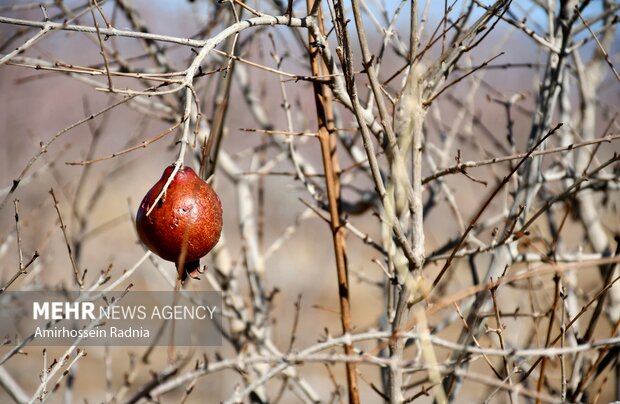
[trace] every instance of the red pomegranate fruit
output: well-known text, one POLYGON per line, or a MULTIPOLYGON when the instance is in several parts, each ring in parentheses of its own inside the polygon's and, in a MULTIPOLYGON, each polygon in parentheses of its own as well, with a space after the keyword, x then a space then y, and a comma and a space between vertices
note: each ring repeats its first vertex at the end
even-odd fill
POLYGON ((141 203, 136 216, 136 224, 139 237, 148 248, 163 259, 174 262, 178 266, 183 261, 184 270, 177 273, 184 281, 188 275, 195 279, 200 272, 199 259, 207 254, 219 241, 223 223, 222 218, 222 206, 218 196, 211 186, 204 181, 189 167, 182 168, 176 174, 165 193, 151 212, 147 215, 175 167, 171 165, 165 169, 161 178, 146 194, 141 203))

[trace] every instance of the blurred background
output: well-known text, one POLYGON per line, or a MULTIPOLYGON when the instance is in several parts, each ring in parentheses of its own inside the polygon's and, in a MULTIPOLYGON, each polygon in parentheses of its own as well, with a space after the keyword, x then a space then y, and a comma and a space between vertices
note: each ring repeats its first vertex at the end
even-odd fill
MULTIPOLYGON (((145 103, 127 102, 98 115, 100 111, 123 98, 123 94, 109 94, 107 76, 86 71, 102 71, 105 65, 97 35, 56 29, 0 66, 0 257, 1 279, 4 286, 19 267, 13 200, 19 199, 21 249, 26 263, 36 250, 40 257, 10 286, 10 290, 36 290, 43 287, 76 289, 73 270, 50 190, 54 190, 78 268, 85 272, 84 283, 90 286, 104 270, 115 280, 139 261, 146 251, 137 238, 133 220, 141 198, 178 157, 180 129, 125 154, 87 164, 67 164, 100 159, 154 138, 182 116, 184 103, 178 93, 143 98, 145 103), (93 113, 97 115, 83 124, 70 127, 93 113)), ((317 123, 312 83, 255 66, 259 65, 300 76, 310 76, 306 29, 266 25, 243 30, 237 40, 229 94, 219 159, 212 180, 225 208, 222 249, 202 260, 214 277, 218 271, 233 273, 241 305, 253 320, 261 316, 266 335, 281 352, 300 350, 341 332, 335 262, 329 225, 307 205, 326 212, 299 178, 286 148, 277 143, 293 142, 309 182, 323 192, 324 182, 320 145, 316 137, 270 134, 243 129, 315 132, 317 123), (241 217, 250 200, 260 256, 260 288, 267 298, 264 313, 255 313, 253 277, 248 272, 248 246, 241 217), (288 125, 283 90, 290 108, 292 127, 288 125), (240 182, 248 186, 249 193, 240 192, 240 182)), ((501 53, 497 59, 456 83, 433 102, 424 124, 425 152, 433 155, 436 167, 424 160, 423 177, 454 164, 458 149, 461 161, 477 161, 526 151, 548 54, 537 41, 513 24, 500 20, 480 45, 460 59, 446 82, 450 83, 501 53)), ((242 20, 253 15, 233 2, 191 1, 99 1, 102 12, 86 1, 34 2, 1 0, 0 16, 32 21, 44 21, 41 3, 51 21, 93 26, 93 15, 102 29, 107 25, 102 13, 119 30, 140 31, 180 38, 208 39, 226 27, 233 3, 242 20)), ((139 360, 148 348, 87 347, 88 355, 71 367, 69 375, 49 398, 49 402, 125 402, 167 366, 167 348, 155 348, 146 364, 139 360)), ((518 160, 508 164, 488 165, 466 171, 475 181, 461 174, 442 179, 453 200, 429 185, 424 187, 426 257, 462 234, 461 220, 466 224, 495 185, 518 160)), ((129 74, 112 76, 115 88, 141 90, 160 82, 139 79, 128 73, 184 72, 199 49, 167 42, 110 36, 103 41, 112 70, 129 74)), ((397 94, 403 86, 407 65, 399 46, 408 43, 411 2, 364 1, 364 19, 372 53, 381 57, 379 76, 388 94, 397 94)), ((351 297, 353 333, 379 329, 386 310, 384 255, 349 231, 346 238, 351 297)), ((198 134, 192 132, 185 163, 198 171, 201 146, 217 115, 218 89, 225 81, 228 58, 212 51, 201 66, 205 75, 194 80, 202 115, 198 134)), ((501 311, 545 312, 553 299, 554 282, 547 278, 501 288, 501 311)), ((198 378, 186 402, 219 402, 227 399, 257 371, 231 368, 198 378)), ((605 63, 596 90, 596 127, 589 139, 618 133, 619 81, 605 63)), ((343 364, 307 363, 294 367, 326 403, 347 400, 343 364)), ((29 396, 39 388, 44 361, 41 347, 26 347, 2 365, 29 396)), ((134 290, 170 290, 175 265, 155 257, 144 262, 120 288, 132 282, 134 290)), ((358 202, 375 192, 373 183, 341 145, 336 153, 348 176, 342 187, 344 200, 358 202)), ((568 58, 562 100, 571 104, 563 131, 579 131, 582 74, 590 73, 568 58)), ((543 345, 547 319, 514 317, 503 320, 512 341, 534 347, 543 345)), ((506 18, 523 24, 544 38, 550 21, 538 1, 511 2, 506 18)), ((618 169, 606 170, 617 187, 594 197, 609 238, 618 233, 618 169)), ((382 245, 380 210, 376 202, 342 215, 362 233, 382 245)), ((0 20, 0 53, 5 56, 37 33, 40 29, 0 20)), ((593 252, 577 217, 569 217, 560 243, 566 254, 593 252)), ((419 2, 419 14, 427 16, 420 39, 422 47, 444 27, 445 2, 431 2, 424 14, 425 2, 419 2)), ((376 366, 367 364, 358 367, 362 402, 381 402, 381 374, 376 366)), ((233 358, 245 349, 227 342, 221 347, 179 348, 194 355, 180 373, 204 358, 233 358)), ((336 100, 341 140, 351 142, 363 151, 355 117, 336 100)), ((265 387, 272 401, 293 402, 303 401, 286 377, 273 378, 265 387)), ((351 22, 357 85, 363 106, 375 107, 361 63, 355 28, 351 22)), ((459 259, 443 293, 447 296, 473 285, 468 262, 459 259)), ((596 267, 577 273, 578 295, 587 302, 603 284, 596 267)), ((474 402, 491 396, 492 402, 505 402, 507 395, 492 396, 493 388, 469 382, 460 390, 458 402, 474 402)), ((587 67, 599 48, 587 29, 575 29, 570 43, 584 42, 575 53, 587 67)), ((435 313, 429 320, 431 327, 448 321, 436 334, 455 341, 462 327, 460 319, 449 320, 448 310, 435 313)), ((481 220, 493 223, 494 216, 505 214, 515 183, 492 202, 481 220)), ((605 383, 597 379, 587 390, 602 403, 611 400, 615 393, 613 378, 605 383)), ((246 5, 267 14, 281 15, 287 4, 250 0, 246 5)), ((604 162, 620 150, 617 140, 597 147, 596 162, 604 162)), ((420 62, 429 66, 446 50, 440 39, 431 46, 420 62)), ((587 20, 608 11, 604 2, 596 1, 582 11, 587 20)), ((183 400, 187 383, 161 396, 162 403, 183 400)), ((614 33, 607 49, 611 63, 618 67, 618 36, 614 33)), ((447 19, 449 26, 470 4, 456 0, 447 19)), ((191 290, 213 290, 213 283, 204 277, 185 286, 191 290)), ((432 281, 445 261, 427 263, 424 276, 432 281)), ((492 242, 494 225, 475 234, 484 245, 492 242)), ((543 224, 532 227, 532 235, 549 240, 550 228, 543 224)), ((553 386, 560 381, 559 361, 546 370, 553 386)), ((411 396, 424 385, 423 376, 410 374, 411 396)), ((555 173, 561 154, 545 158, 545 167, 555 173)), ((47 366, 67 348, 48 347, 47 366)), ((294 16, 306 16, 306 5, 293 1, 294 16)), ((475 256, 478 267, 489 265, 490 252, 475 256)), ((535 242, 522 248, 536 254, 548 244, 535 242)), ((597 335, 608 337, 613 323, 597 327, 597 335)), ((469 18, 472 22, 484 13, 483 6, 475 6, 469 18)), ((481 360, 472 365, 471 370, 491 374, 481 360)), ((327 32, 332 26, 327 2, 323 7, 327 32)), ((338 45, 334 33, 327 37, 333 55, 338 45)), ((546 148, 563 146, 561 137, 553 137, 546 148)), ((497 345, 488 333, 480 339, 484 346, 497 345)), ((591 27, 600 34, 607 23, 599 19, 591 27)), ((361 350, 377 349, 374 341, 358 344, 361 350)), ((437 356, 445 361, 451 351, 437 349, 437 356)), ((562 180, 544 190, 561 192, 562 180)), ((560 109, 553 112, 552 123, 560 122, 560 109)), ((0 401, 7 402, 12 398, 0 389, 0 401)), ((574 133, 574 143, 583 142, 583 133, 574 133)), ((386 169, 385 155, 378 154, 382 167, 386 169)), ((617 3, 610 12, 617 19, 617 3)))

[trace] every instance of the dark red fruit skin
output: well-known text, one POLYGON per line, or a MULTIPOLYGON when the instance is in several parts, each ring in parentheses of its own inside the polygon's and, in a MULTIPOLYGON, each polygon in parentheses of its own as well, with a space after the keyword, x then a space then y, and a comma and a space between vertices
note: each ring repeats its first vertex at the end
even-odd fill
POLYGON ((169 166, 165 170, 161 178, 146 194, 141 203, 136 216, 136 224, 139 237, 148 248, 163 259, 174 262, 178 264, 184 244, 188 247, 184 259, 186 263, 197 261, 211 250, 219 240, 222 229, 222 206, 219 198, 211 186, 197 176, 193 169, 186 167, 178 171, 163 197, 159 201, 149 216, 146 215, 175 167, 169 166))

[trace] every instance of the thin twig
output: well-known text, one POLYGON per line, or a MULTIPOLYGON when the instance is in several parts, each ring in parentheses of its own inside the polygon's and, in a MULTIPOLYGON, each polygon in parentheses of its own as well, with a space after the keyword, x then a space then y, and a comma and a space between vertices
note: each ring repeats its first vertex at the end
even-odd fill
POLYGON ((85 160, 77 162, 65 162, 65 164, 70 165, 77 165, 84 166, 96 163, 114 158, 128 153, 142 148, 145 148, 149 145, 161 139, 175 130, 183 123, 183 119, 169 128, 163 131, 154 137, 150 139, 143 141, 139 144, 114 153, 109 155, 89 160, 85 160))
POLYGON ((592 36, 596 42, 600 51, 604 56, 606 62, 614 74, 616 79, 620 82, 620 75, 614 66, 608 54, 594 32, 593 32, 588 23, 582 16, 579 11, 579 7, 575 6, 574 10, 577 15, 581 20, 592 36))
POLYGON ((562 126, 562 122, 552 129, 536 143, 513 169, 508 175, 506 175, 489 196, 480 206, 467 228, 460 238, 447 260, 442 269, 433 282, 433 288, 437 285, 451 264, 453 259, 467 237, 469 233, 474 227, 479 218, 502 188, 507 184, 510 179, 535 150, 550 136, 558 130, 562 126))
POLYGON ((66 227, 63 220, 62 215, 60 211, 59 204, 53 189, 50 189, 50 193, 52 197, 54 204, 55 209, 57 213, 60 224, 60 228, 63 234, 68 253, 73 269, 74 279, 79 288, 82 289, 84 285, 84 278, 85 272, 80 274, 80 271, 75 260, 72 250, 70 240, 67 234, 66 227))

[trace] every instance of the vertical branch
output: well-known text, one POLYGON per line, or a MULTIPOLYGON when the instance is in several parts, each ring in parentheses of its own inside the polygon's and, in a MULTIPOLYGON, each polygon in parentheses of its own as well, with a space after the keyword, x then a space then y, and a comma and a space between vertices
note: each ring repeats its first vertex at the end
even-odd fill
POLYGON ((65 225, 59 208, 59 204, 53 189, 50 189, 50 193, 53 199, 54 205, 59 219, 60 225, 65 241, 69 256, 72 266, 75 280, 80 289, 84 286, 83 280, 85 273, 84 271, 81 275, 73 254, 69 238, 66 231, 66 225, 65 225))
MULTIPOLYGON (((350 36, 347 27, 346 13, 343 2, 336 2, 336 22, 340 34, 339 41, 342 47, 338 47, 336 51, 342 64, 345 78, 346 90, 349 97, 351 108, 357 120, 361 134, 376 192, 380 198, 384 209, 386 227, 389 231, 387 239, 391 240, 391 234, 393 231, 397 243, 406 257, 410 271, 415 268, 418 261, 413 252, 407 238, 396 217, 393 198, 388 196, 378 164, 370 134, 373 123, 367 122, 365 110, 361 106, 356 87, 350 36)), ((393 324, 398 324, 407 301, 406 295, 415 288, 415 283, 405 265, 399 265, 399 273, 404 279, 398 307, 394 316, 393 324)), ((395 362, 395 366, 391 367, 390 393, 392 393, 390 399, 393 403, 403 401, 402 392, 402 370, 395 362)), ((395 338, 393 344, 400 344, 400 352, 404 347, 404 342, 399 338, 395 338)), ((400 158, 400 152, 393 153, 393 158, 400 158)), ((394 143, 390 145, 397 151, 398 145, 394 143)), ((326 63, 330 63, 330 59, 326 57, 326 63)))
POLYGON ((22 273, 24 269, 23 253, 21 245, 21 238, 19 222, 19 210, 18 208, 19 204, 19 200, 15 198, 14 203, 15 221, 16 235, 17 249, 18 247, 19 268, 18 273, 22 273))
MULTIPOLYGON (((94 13, 93 8, 90 9, 92 16, 94 26, 95 25, 97 32, 97 36, 100 49, 100 54, 103 59, 106 73, 108 86, 108 90, 113 93, 114 91, 112 80, 110 74, 110 66, 109 62, 101 37, 100 28, 94 13)), ((96 5, 96 0, 95 3, 96 5)))
POLYGON ((25 265, 23 258, 23 251, 21 245, 20 222, 18 204, 19 206, 19 199, 14 199, 15 215, 16 237, 18 252, 18 257, 19 261, 18 266, 18 270, 4 286, 0 287, 0 295, 4 292, 22 275, 27 275, 27 268, 39 257, 39 253, 35 251, 31 259, 25 265))
MULTIPOLYGON (((216 91, 214 96, 215 106, 213 112, 211 130, 205 145, 203 145, 202 158, 200 166, 200 174, 205 180, 212 176, 215 171, 218 156, 220 147, 224 134, 224 130, 229 104, 231 86, 234 74, 234 56, 238 35, 234 35, 226 39, 224 46, 227 51, 231 56, 226 63, 226 69, 222 77, 218 81, 216 91)), ((228 16, 228 25, 239 19, 237 11, 233 3, 231 6, 231 12, 228 16)))
MULTIPOLYGON (((547 332, 545 342, 545 348, 549 347, 550 342, 551 338, 551 333, 555 319, 556 312, 558 304, 560 300, 560 275, 556 274, 554 277, 555 288, 553 304, 551 310, 547 332)), ((541 393, 544 385, 545 375, 545 370, 547 362, 547 358, 545 355, 542 359, 537 387, 537 392, 541 393)), ((537 399, 536 403, 540 404, 540 399, 537 399)))
MULTIPOLYGON (((582 118, 576 131, 586 140, 593 139, 596 132, 599 90, 604 82, 606 68, 604 56, 597 47, 587 63, 582 62, 577 52, 573 53, 581 99, 581 114, 582 118)), ((613 251, 603 223, 592 191, 585 190, 576 194, 578 216, 582 224, 587 239, 593 250, 604 255, 610 255, 613 251)), ((573 170, 580 175, 585 172, 591 162, 596 149, 584 148, 576 151, 574 155, 573 170)), ((615 24, 611 23, 613 17, 609 16, 602 21, 605 28, 601 41, 603 47, 609 48, 613 42, 616 33, 615 24)), ((608 298, 610 306, 616 310, 610 310, 612 322, 620 319, 620 292, 617 287, 610 290, 608 298)), ((602 280, 607 277, 605 266, 601 266, 599 269, 602 280)), ((602 3, 606 10, 610 10, 612 2, 606 1, 602 3)), ((615 271, 612 266, 611 271, 615 271)))
MULTIPOLYGON (((339 208, 340 192, 337 155, 333 122, 333 107, 327 87, 315 81, 313 86, 314 90, 314 96, 317 114, 318 132, 325 177, 330 217, 330 221, 336 264, 342 328, 346 335, 351 332, 351 311, 345 237, 345 227, 341 225, 339 208)), ((347 362, 346 367, 350 403, 360 403, 355 362, 347 362)), ((309 37, 311 70, 313 76, 320 76, 322 72, 321 63, 320 48, 312 45, 317 41, 310 32, 309 37)), ((307 4, 308 12, 312 13, 315 9, 318 16, 317 21, 320 31, 324 34, 322 9, 319 0, 315 0, 313 5, 309 0, 307 4)), ((344 348, 346 355, 354 355, 352 344, 345 344, 344 348)))
MULTIPOLYGON (((208 179, 215 171, 219 150, 223 136, 226 117, 228 109, 230 92, 233 74, 227 74, 221 78, 218 82, 216 93, 214 97, 215 105, 213 113, 212 124, 210 133, 205 145, 203 147, 203 156, 201 161, 200 174, 203 179, 208 179)), ((230 70, 234 70, 234 63, 230 66, 230 70)))
MULTIPOLYGON (((490 291, 493 304, 493 308, 496 324, 496 329, 492 330, 497 334, 499 341, 500 347, 503 351, 506 346, 503 335, 503 332, 505 328, 501 321, 500 315, 500 311, 499 306, 497 300, 497 289, 500 285, 496 285, 490 289, 490 291)), ((512 382, 509 357, 505 356, 503 358, 505 377, 508 381, 509 385, 512 386, 512 382)), ((509 397, 512 403, 512 398, 510 395, 509 397)))
MULTIPOLYGON (((565 345, 566 333, 566 301, 567 297, 566 288, 561 284, 560 297, 562 299, 561 306, 561 339, 560 345, 563 349, 565 345)), ((564 354, 559 356, 560 364, 561 386, 561 390, 560 397, 563 402, 566 400, 567 394, 566 362, 564 354)))

